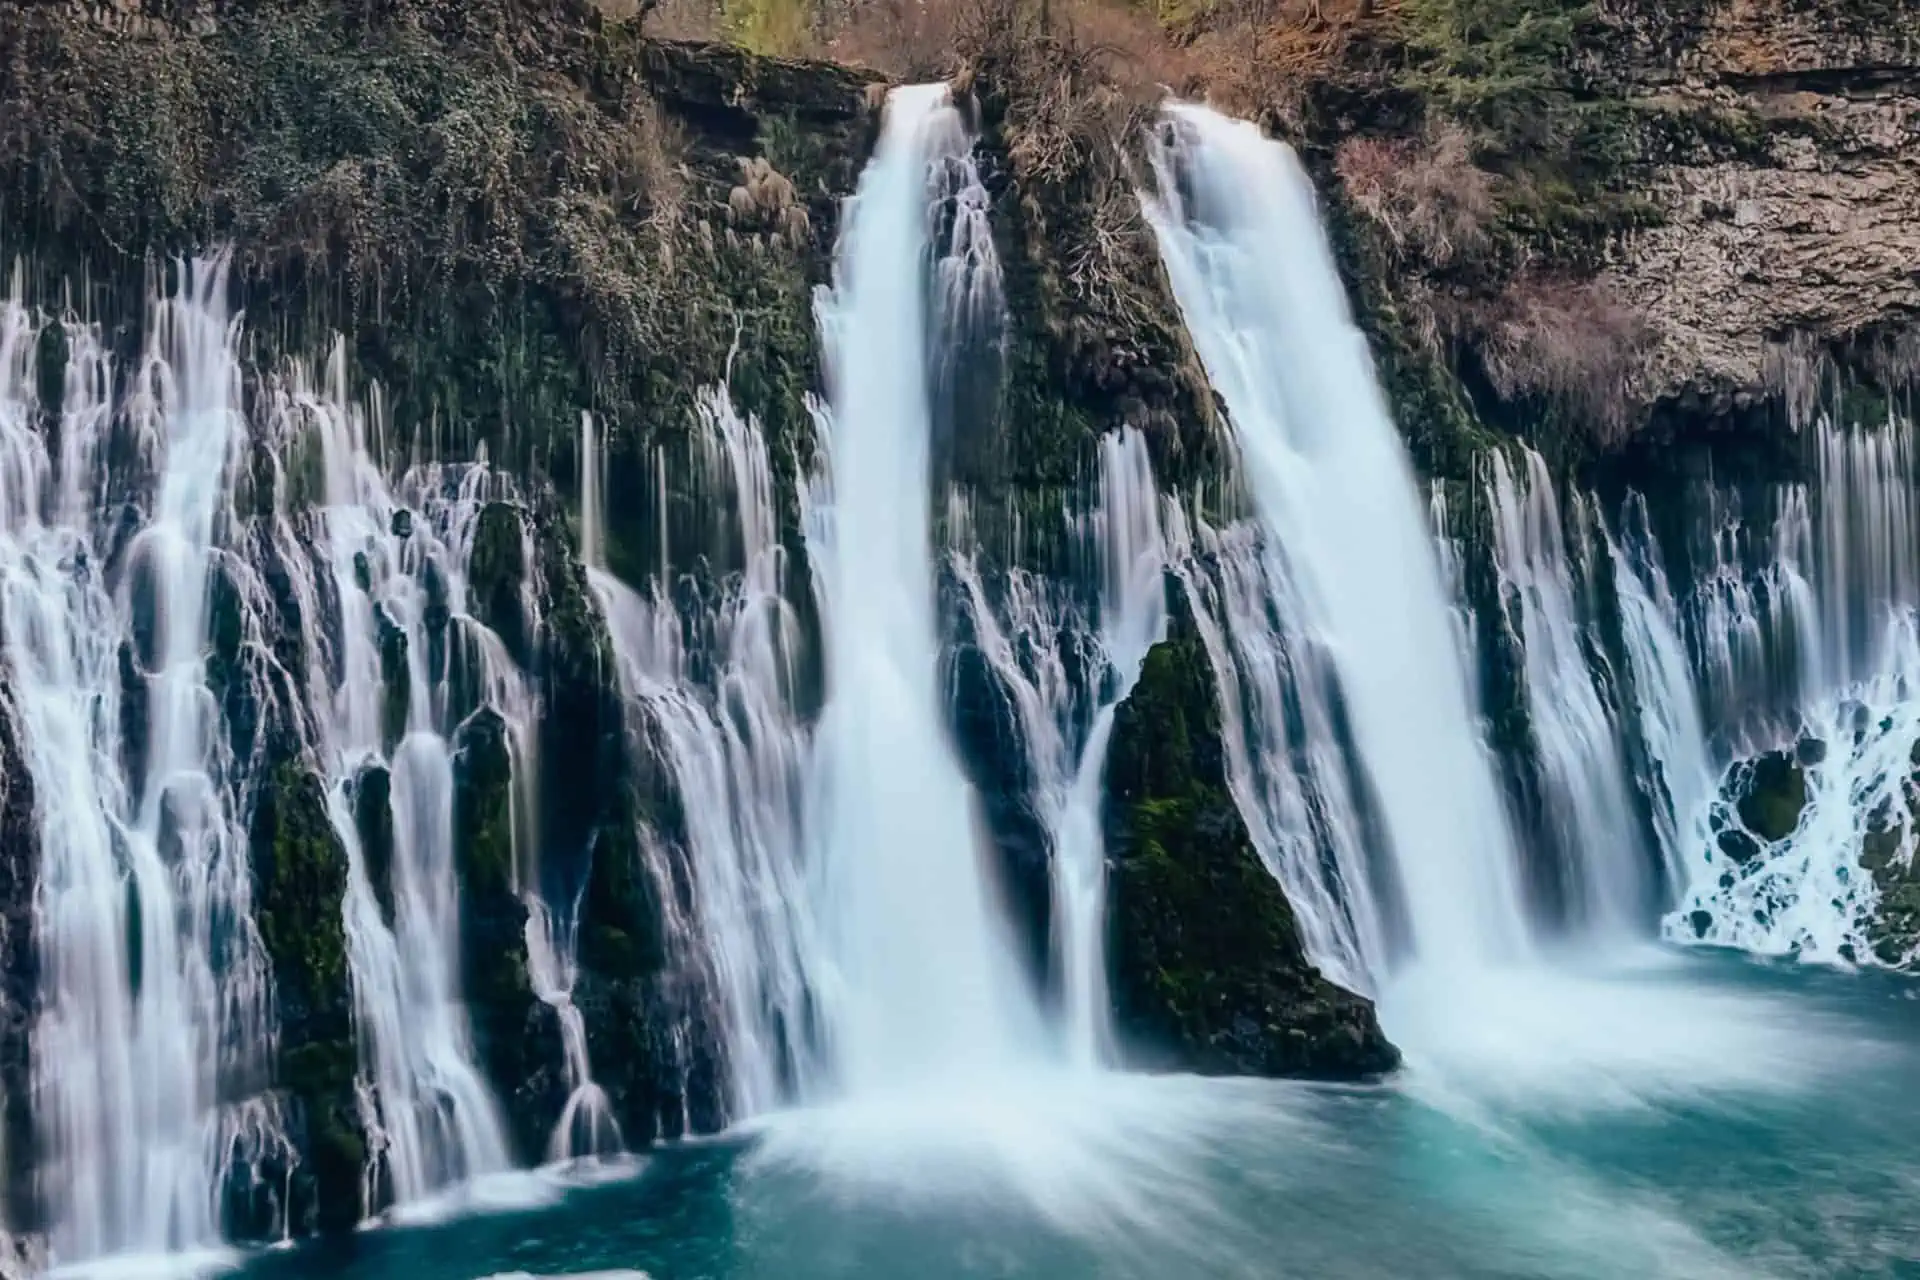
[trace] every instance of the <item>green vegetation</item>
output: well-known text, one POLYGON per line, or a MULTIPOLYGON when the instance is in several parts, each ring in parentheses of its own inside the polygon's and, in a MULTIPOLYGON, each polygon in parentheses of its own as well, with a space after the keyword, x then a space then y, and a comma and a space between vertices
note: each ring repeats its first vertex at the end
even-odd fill
POLYGON ((1425 94, 1435 109, 1470 123, 1509 146, 1560 146, 1574 140, 1578 110, 1568 72, 1582 24, 1593 15, 1587 0, 1401 0, 1407 44, 1417 60, 1408 82, 1425 94))
POLYGON ((1354 1077, 1391 1069, 1399 1061, 1366 1000, 1330 984, 1307 962, 1287 898, 1258 855, 1227 787, 1217 705, 1207 655, 1191 622, 1180 617, 1169 638, 1150 651, 1137 685, 1117 715, 1108 767, 1110 879, 1109 950, 1117 1025, 1136 1053, 1179 1068, 1207 1072, 1354 1077))
POLYGON ((345 1230, 360 1217, 360 1175, 366 1152, 357 1117, 354 1080, 357 1065, 343 907, 348 877, 347 855, 331 825, 322 779, 296 758, 276 765, 258 793, 251 830, 251 863, 255 879, 256 922, 271 968, 280 1023, 281 1054, 276 1081, 293 1103, 292 1116, 304 1122, 307 1159, 297 1170, 296 1205, 313 1204, 318 1217, 296 1229, 345 1230))

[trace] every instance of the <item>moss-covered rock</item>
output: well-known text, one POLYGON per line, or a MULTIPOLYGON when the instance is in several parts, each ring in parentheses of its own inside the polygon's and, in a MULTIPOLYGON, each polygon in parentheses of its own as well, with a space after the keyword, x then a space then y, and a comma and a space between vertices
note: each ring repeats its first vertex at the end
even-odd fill
POLYGON ((1767 844, 1777 843, 1793 832, 1808 801, 1807 782, 1805 768, 1792 750, 1771 752, 1738 767, 1734 781, 1739 818, 1750 833, 1767 844))
POLYGON ((331 824, 321 778, 296 759, 277 764, 255 807, 250 841, 256 898, 256 921, 273 974, 280 1027, 278 1082, 288 1098, 290 1135, 303 1158, 293 1169, 290 1214, 295 1231, 344 1230, 361 1218, 361 1176, 365 1152, 354 1086, 356 1056, 343 908, 348 878, 347 855, 331 824))
POLYGON ((1108 764, 1106 825, 1110 860, 1108 936, 1116 1025, 1133 1056, 1144 1063, 1210 1073, 1356 1078, 1391 1070, 1400 1057, 1381 1031, 1371 1002, 1325 980, 1307 960, 1286 895, 1262 863, 1227 788, 1217 701, 1207 657, 1190 620, 1179 619, 1167 639, 1150 651, 1137 686, 1118 710, 1108 764))
POLYGON ((362 868, 388 927, 393 927, 395 915, 393 876, 394 832, 391 775, 386 767, 373 763, 362 770, 351 785, 352 811, 361 849, 362 868))
POLYGON ((39 877, 40 834, 34 781, 17 734, 17 713, 9 697, 0 696, 0 1144, 0 1177, 0 1203, 11 1231, 28 1232, 41 1225, 35 1194, 32 1053, 31 1037, 42 1003, 34 889, 39 877))
POLYGON ((983 52, 973 80, 980 107, 983 168, 993 200, 993 230, 1004 275, 1008 322, 1004 353, 1004 388, 993 432, 973 422, 955 449, 954 476, 994 495, 1073 484, 1080 478, 1099 435, 1125 425, 1145 433, 1161 481, 1191 487, 1218 479, 1225 461, 1211 394, 1187 336, 1136 193, 1140 167, 1121 150, 1139 140, 1152 115, 1104 82, 1097 58, 1023 9, 1017 30, 998 33, 983 52), (1071 112, 1060 95, 1078 95, 1071 112))
POLYGON ((453 819, 454 856, 461 894, 460 979, 474 1035, 477 1063, 507 1106, 510 1131, 521 1160, 536 1159, 543 1153, 545 1132, 540 1118, 513 1104, 514 1095, 543 1064, 550 1046, 540 1033, 541 1009, 529 976, 526 937, 528 912, 515 881, 514 755, 507 724, 497 711, 486 707, 466 719, 455 736, 453 819))
POLYGON ((498 501, 487 504, 478 515, 468 565, 469 609, 473 617, 498 635, 517 661, 526 662, 535 619, 528 617, 523 590, 530 567, 527 561, 525 515, 519 505, 498 501))

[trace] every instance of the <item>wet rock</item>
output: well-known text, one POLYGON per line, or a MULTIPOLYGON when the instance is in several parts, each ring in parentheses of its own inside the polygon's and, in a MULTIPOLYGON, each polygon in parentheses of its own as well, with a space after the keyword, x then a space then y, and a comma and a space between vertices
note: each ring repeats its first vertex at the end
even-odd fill
POLYGON ((31 1036, 41 1005, 35 888, 39 873, 40 837, 33 780, 17 736, 17 714, 9 696, 0 693, 0 1143, 0 1205, 7 1227, 16 1232, 32 1231, 40 1225, 33 1168, 34 1142, 31 1036))
POLYGON ((255 881, 256 922, 273 974, 280 1035, 277 1081, 286 1096, 289 1137, 304 1156, 291 1170, 291 1229, 297 1233, 347 1230, 362 1216, 360 1172, 365 1146, 353 1083, 357 1063, 343 906, 348 878, 347 854, 331 824, 321 779, 297 760, 278 764, 256 807, 250 833, 251 862, 255 881))
POLYGON ((1776 750, 1741 767, 1737 777, 1738 811, 1742 822, 1755 837, 1768 844, 1775 843, 1790 835, 1798 824, 1808 799, 1805 769, 1795 754, 1776 750))
POLYGON ((1118 711, 1107 772, 1106 826, 1110 864, 1108 931, 1116 1028, 1136 1061, 1208 1073, 1351 1079, 1392 1070, 1400 1056, 1381 1030, 1371 1002, 1328 981, 1307 961, 1286 895, 1261 861, 1227 788, 1218 712, 1207 656, 1189 619, 1179 618, 1165 640, 1150 652, 1137 686, 1118 711))
POLYGON ((478 519, 468 569, 469 609, 475 618, 497 634, 518 663, 526 666, 534 620, 527 617, 523 589, 528 571, 524 517, 519 506, 495 501, 484 508, 478 519))
POLYGON ((361 847, 362 867, 386 923, 391 929, 395 916, 392 874, 394 832, 391 805, 391 775, 384 766, 370 765, 352 782, 351 795, 355 824, 361 847))
MULTIPOLYGON (((461 986, 468 1005, 477 1062, 499 1096, 511 1097, 558 1046, 540 1043, 535 1037, 538 1009, 529 974, 526 935, 528 912, 515 884, 513 760, 508 727, 498 712, 489 708, 470 716, 455 736, 453 819, 453 850, 461 897, 461 986)), ((525 1164, 543 1156, 540 1119, 514 1110, 508 1116, 518 1159, 525 1164)))
POLYGON ((1751 834, 1737 828, 1726 828, 1717 834, 1717 845, 1723 855, 1737 863, 1744 864, 1758 857, 1763 848, 1751 834))

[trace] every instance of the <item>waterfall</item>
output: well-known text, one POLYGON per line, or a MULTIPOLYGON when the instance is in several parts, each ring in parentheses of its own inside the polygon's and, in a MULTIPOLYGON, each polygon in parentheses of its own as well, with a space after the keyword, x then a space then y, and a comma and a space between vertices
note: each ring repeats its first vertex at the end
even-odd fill
POLYGON ((817 414, 820 466, 805 494, 806 536, 823 618, 827 701, 817 728, 811 765, 807 850, 829 979, 819 993, 836 1085, 850 1095, 914 1087, 932 1077, 979 1077, 1027 1058, 1038 1015, 1013 960, 994 885, 983 865, 972 796, 943 727, 929 509, 931 476, 930 335, 949 331, 943 311, 972 295, 945 272, 938 298, 927 297, 933 225, 947 196, 977 206, 979 181, 965 128, 944 84, 895 89, 889 96, 877 147, 844 214, 832 288, 818 302, 830 404, 817 414))
POLYGON ((1101 810, 1106 756, 1117 708, 1134 687, 1149 649, 1166 634, 1164 573, 1168 555, 1159 520, 1159 500, 1143 436, 1129 428, 1102 438, 1099 454, 1099 502, 1076 529, 1098 574, 1097 623, 1038 575, 1013 567, 1002 575, 999 608, 994 607, 975 552, 954 552, 952 559, 980 651, 1011 698, 1026 747, 1033 803, 1049 840, 1054 900, 1054 948, 1062 981, 1065 1040, 1071 1062, 1089 1068, 1111 1060, 1113 1051, 1105 960, 1105 852, 1101 810))
MULTIPOLYGON (((1615 708, 1610 700, 1606 650, 1586 634, 1584 599, 1567 549, 1561 511, 1545 461, 1532 450, 1524 450, 1524 475, 1516 475, 1503 452, 1492 454, 1487 492, 1494 525, 1493 547, 1503 625, 1523 659, 1523 680, 1549 835, 1560 854, 1567 912, 1573 923, 1619 936, 1632 935, 1657 908, 1641 849, 1615 708)), ((1588 548, 1586 506, 1575 500, 1582 553, 1588 548)))
MULTIPOLYGON (((1330 683, 1381 825, 1412 954, 1424 965, 1449 971, 1515 956, 1528 945, 1513 845, 1495 778, 1480 743, 1435 550, 1411 469, 1353 322, 1316 213, 1312 188, 1291 152, 1253 127, 1196 106, 1173 105, 1154 158, 1159 194, 1143 198, 1182 313, 1214 387, 1224 398, 1273 569, 1263 576, 1289 596, 1279 618, 1309 643, 1288 651, 1295 686, 1330 683)), ((1344 958, 1322 950, 1313 957, 1333 970, 1344 958)), ((1348 883, 1362 878, 1358 868, 1340 868, 1348 883)))
MULTIPOLYGON (((723 391, 707 388, 697 397, 696 470, 716 502, 731 501, 745 562, 712 601, 677 608, 671 581, 662 576, 644 597, 613 577, 599 560, 604 542, 598 482, 587 488, 589 580, 607 615, 617 657, 617 676, 634 715, 633 749, 658 757, 677 797, 680 830, 646 833, 651 847, 677 841, 691 878, 692 918, 670 918, 668 930, 680 962, 704 972, 719 1007, 730 1074, 729 1113, 743 1119, 781 1103, 790 1078, 804 1063, 814 949, 799 861, 802 790, 807 738, 791 707, 799 626, 787 601, 767 445, 758 420, 740 417, 723 391), (696 671, 689 636, 711 645, 710 677, 696 671)), ((660 901, 677 914, 680 895, 662 854, 650 862, 660 901)))
POLYGON ((1323 649, 1304 629, 1305 610, 1272 537, 1251 522, 1216 530, 1172 507, 1168 519, 1171 564, 1183 588, 1218 686, 1228 785, 1264 865, 1278 879, 1292 906, 1307 953, 1329 978, 1356 991, 1374 993, 1389 964, 1388 914, 1367 855, 1358 783, 1348 766, 1336 688, 1323 649))
POLYGON ((93 326, 68 323, 57 464, 48 454, 34 382, 38 328, 17 294, 0 311, 0 499, 0 573, 13 708, 35 790, 41 859, 35 907, 44 997, 32 1044, 52 1260, 67 1265, 111 1255, 204 1249, 219 1243, 222 1191, 285 1147, 274 1110, 263 1094, 273 1041, 268 970, 254 926, 240 775, 208 670, 209 580, 231 518, 229 485, 243 436, 236 323, 227 313, 225 261, 180 263, 177 290, 150 302, 144 352, 115 413, 113 364, 93 326), (118 592, 108 585, 114 555, 103 484, 112 450, 124 450, 122 482, 155 476, 149 520, 126 547, 118 592))
POLYGON ((275 437, 285 459, 318 449, 323 501, 310 517, 311 558, 292 514, 278 513, 279 537, 288 564, 311 567, 311 582, 296 573, 309 665, 304 682, 333 825, 349 854, 349 877, 343 908, 362 1068, 364 1118, 398 1206, 404 1208, 451 1184, 507 1170, 510 1163, 502 1121, 477 1067, 458 986, 459 906, 453 851, 453 732, 464 709, 448 668, 479 659, 492 637, 464 613, 466 552, 456 530, 472 520, 485 493, 485 469, 418 468, 391 492, 372 450, 383 428, 378 394, 361 406, 347 393, 344 344, 336 342, 318 386, 298 368, 277 392, 275 437), (356 815, 363 789, 385 783, 393 830, 387 905, 376 888, 356 815), (320 626, 322 598, 337 602, 337 628, 320 626), (435 651, 452 651, 442 666, 432 662, 435 651))
POLYGON ((1871 925, 1877 905, 1874 864, 1910 861, 1915 847, 1914 752, 1920 749, 1920 726, 1910 697, 1920 671, 1915 612, 1920 603, 1920 567, 1915 557, 1913 426, 1903 419, 1852 429, 1823 418, 1811 429, 1815 468, 1811 484, 1777 487, 1772 522, 1762 538, 1740 522, 1721 517, 1690 599, 1681 608, 1713 730, 1726 740, 1688 855, 1684 898, 1665 924, 1669 938, 1824 961, 1861 962, 1874 953, 1871 925), (1758 829, 1740 802, 1743 793, 1768 785, 1757 770, 1768 765, 1796 797, 1789 830, 1758 829), (1738 694, 1787 692, 1789 715, 1744 716, 1738 694))
POLYGON ((1622 537, 1606 539, 1621 616, 1621 630, 1638 711, 1638 729, 1649 761, 1658 774, 1646 782, 1670 896, 1685 888, 1694 854, 1712 839, 1706 824, 1707 805, 1716 785, 1701 707, 1701 700, 1684 641, 1680 613, 1649 529, 1644 501, 1631 493, 1627 499, 1622 537))

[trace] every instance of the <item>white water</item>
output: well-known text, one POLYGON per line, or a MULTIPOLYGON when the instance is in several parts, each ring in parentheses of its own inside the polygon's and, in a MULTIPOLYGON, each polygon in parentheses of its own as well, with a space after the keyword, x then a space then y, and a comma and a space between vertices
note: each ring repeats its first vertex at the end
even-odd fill
POLYGON ((1013 701, 1031 771, 1032 801, 1048 836, 1054 897, 1053 945, 1062 981, 1065 1043, 1070 1061, 1082 1067, 1100 1066, 1113 1058, 1105 951, 1105 844, 1101 824, 1105 763, 1117 707, 1133 689, 1149 649, 1166 635, 1166 547, 1159 523, 1159 500, 1143 436, 1127 428, 1101 439, 1099 458, 1099 502, 1077 528, 1098 574, 1097 624, 1045 579, 1016 567, 1001 573, 998 610, 992 602, 974 551, 955 552, 952 557, 981 652, 1013 701), (1071 671, 1062 647, 1090 640, 1094 647, 1071 671))
MULTIPOLYGON (((1789 719, 1738 717, 1721 694, 1712 701, 1734 737, 1730 754, 1735 761, 1805 741, 1806 804, 1793 831, 1771 843, 1748 830, 1732 800, 1705 804, 1695 823, 1712 827, 1691 849, 1687 894, 1665 925, 1669 938, 1828 962, 1867 960, 1877 891, 1867 864, 1873 857, 1910 861, 1914 850, 1913 753, 1920 738, 1911 696, 1920 672, 1914 610, 1920 603, 1920 571, 1916 565, 1912 427, 1902 420, 1849 429, 1823 420, 1813 428, 1818 470, 1812 485, 1781 488, 1768 542, 1723 538, 1685 613, 1706 689, 1720 691, 1752 687, 1797 690, 1798 713, 1789 719), (1751 837, 1756 853, 1735 859, 1713 834, 1724 830, 1751 837)), ((1716 790, 1731 791, 1739 775, 1723 771, 1716 790)))
MULTIPOLYGON (((330 818, 349 855, 348 889, 343 905, 363 1079, 363 1110, 375 1156, 384 1162, 394 1204, 402 1212, 453 1185, 508 1170, 510 1161, 499 1111, 476 1067, 459 984, 459 897, 454 868, 452 738, 458 714, 445 671, 431 668, 434 590, 428 579, 438 578, 457 617, 440 621, 448 649, 482 645, 481 627, 463 616, 466 550, 452 532, 477 509, 484 491, 484 470, 451 477, 430 466, 408 476, 406 501, 392 493, 373 453, 382 429, 377 393, 363 406, 347 394, 344 345, 337 342, 318 385, 297 369, 275 396, 275 437, 285 457, 318 450, 324 502, 309 515, 279 512, 279 542, 295 572, 310 665, 305 685, 318 735, 314 750, 328 787, 330 818), (374 768, 390 772, 392 920, 387 919, 372 884, 355 818, 355 793, 374 768), (381 651, 383 627, 404 635, 407 706, 404 724, 385 724, 388 693, 381 651), (337 601, 338 630, 321 625, 323 599, 337 601), (297 570, 305 564, 326 577, 305 581, 297 570), (302 541, 315 544, 317 563, 310 562, 302 541)), ((450 654, 450 667, 469 658, 450 654)))
MULTIPOLYGON (((807 543, 822 606, 827 701, 817 729, 811 769, 807 850, 828 973, 818 992, 835 1085, 848 1095, 933 1087, 929 1081, 994 1075, 1032 1056, 1038 1014, 1018 972, 980 843, 973 800, 943 726, 929 520, 928 265, 930 235, 941 197, 978 186, 965 130, 943 84, 896 89, 889 95, 880 141, 845 212, 832 287, 818 301, 831 408, 819 412, 820 468, 806 492, 807 543)), ((943 278, 942 306, 970 291, 943 278)))
MULTIPOLYGON (((724 1024, 731 1086, 728 1114, 739 1120, 770 1109, 785 1098, 784 1078, 805 1065, 808 990, 815 949, 799 862, 801 807, 807 738, 792 709, 793 660, 799 641, 798 624, 784 596, 784 557, 778 538, 770 462, 759 422, 739 416, 723 392, 708 389, 697 398, 696 471, 715 503, 731 503, 745 562, 709 611, 683 618, 664 576, 642 597, 605 571, 597 484, 586 507, 589 582, 602 603, 612 632, 622 689, 637 717, 636 749, 656 751, 678 794, 683 829, 677 835, 692 876, 693 918, 668 921, 675 943, 711 980, 724 1024), (712 646, 714 675, 709 683, 695 676, 687 633, 712 646)), ((657 858, 652 868, 663 904, 678 912, 671 877, 657 858)), ((648 836, 656 845, 674 836, 656 831, 648 836)))
POLYGON ((1715 771, 1703 721, 1700 698, 1681 631, 1680 613, 1647 525, 1644 504, 1637 495, 1629 495, 1622 538, 1607 538, 1641 738, 1656 774, 1650 800, 1665 871, 1668 901, 1687 886, 1691 864, 1713 836, 1707 825, 1707 806, 1715 788, 1715 771))
POLYGON ((1328 978, 1355 991, 1374 993, 1393 959, 1385 914, 1369 867, 1355 787, 1336 729, 1336 691, 1324 649, 1302 628, 1305 613, 1272 537, 1250 522, 1216 531, 1202 521, 1193 529, 1176 506, 1167 519, 1173 567, 1184 588, 1216 681, 1230 790, 1263 862, 1285 890, 1309 956, 1328 978))
POLYGON ((1214 387, 1226 400, 1248 485, 1308 635, 1337 685, 1403 900, 1410 949, 1422 965, 1458 969, 1516 957, 1527 947, 1527 928, 1515 879, 1515 852, 1496 785, 1479 742, 1436 557, 1408 461, 1373 376, 1363 337, 1354 327, 1318 221, 1311 186, 1290 151, 1253 128, 1197 106, 1171 106, 1165 136, 1155 158, 1160 190, 1145 201, 1182 312, 1214 387))
MULTIPOLYGON (((1503 624, 1523 656, 1524 683, 1545 814, 1563 861, 1569 923, 1586 931, 1625 937, 1638 933, 1656 906, 1641 850, 1615 711, 1597 676, 1606 671, 1605 649, 1588 643, 1584 597, 1567 550, 1561 511, 1544 458, 1526 449, 1523 475, 1516 475, 1502 452, 1491 455, 1487 495, 1493 516, 1493 548, 1503 624)), ((1576 520, 1587 519, 1586 507, 1576 501, 1576 520)))
POLYGON ((254 925, 237 768, 206 669, 209 572, 230 515, 230 468, 243 437, 235 323, 227 314, 225 262, 179 264, 179 289, 149 306, 145 351, 114 413, 115 372, 94 328, 70 323, 57 467, 41 433, 32 359, 39 328, 16 297, 0 310, 0 483, 4 483, 0 567, 13 712, 34 788, 42 858, 35 907, 45 1000, 34 1036, 34 1073, 52 1261, 66 1268, 107 1257, 208 1249, 218 1244, 220 1187, 284 1145, 274 1107, 261 1094, 272 1049, 269 976, 254 925), (128 547, 125 580, 111 597, 95 532, 110 433, 117 433, 158 478, 149 521, 128 547), (122 752, 121 644, 133 643, 146 714, 143 774, 131 775, 122 752))

